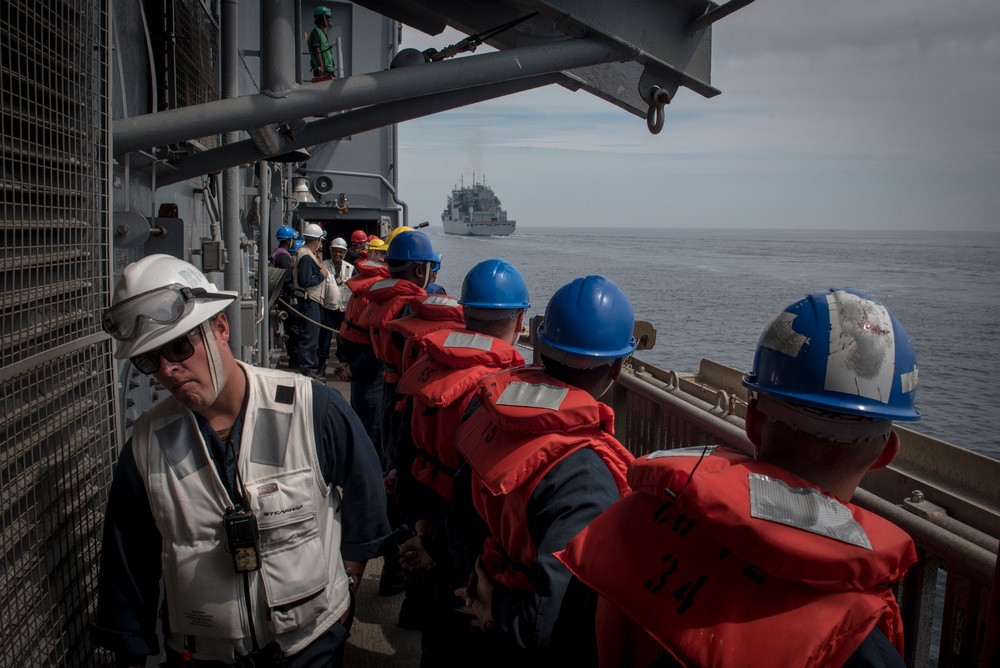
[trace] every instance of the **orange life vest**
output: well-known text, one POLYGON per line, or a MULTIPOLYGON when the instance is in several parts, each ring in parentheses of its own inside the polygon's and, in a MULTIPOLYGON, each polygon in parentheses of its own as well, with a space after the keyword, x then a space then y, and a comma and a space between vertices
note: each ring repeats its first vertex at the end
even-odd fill
POLYGON ((726 667, 753 664, 776 666, 841 666, 876 626, 902 651, 902 623, 891 587, 915 560, 914 546, 907 533, 876 515, 826 495, 805 480, 775 466, 751 460, 740 453, 720 448, 702 459, 700 447, 652 454, 634 461, 627 476, 633 491, 589 524, 557 557, 584 583, 601 594, 597 623, 601 665, 612 666, 649 658, 652 638, 684 665, 726 667))
POLYGON ((407 369, 420 354, 419 340, 427 334, 444 329, 453 329, 464 327, 464 314, 461 306, 456 298, 441 294, 433 294, 417 298, 410 305, 413 312, 409 315, 390 321, 386 326, 387 331, 400 333, 405 339, 399 370, 401 375, 405 373, 407 369))
POLYGON ((456 446, 473 471, 472 487, 474 505, 511 559, 522 566, 533 566, 538 550, 529 533, 526 517, 527 505, 534 490, 549 470, 567 456, 583 448, 591 448, 598 454, 613 476, 620 494, 627 494, 626 470, 633 457, 613 436, 614 413, 610 407, 597 401, 589 393, 550 377, 539 367, 521 367, 486 376, 480 383, 477 395, 482 405, 457 429, 456 446))
MULTIPOLYGON (((371 346, 370 330, 360 324, 360 318, 369 304, 368 293, 371 286, 384 277, 369 262, 369 267, 361 271, 362 265, 358 265, 359 273, 344 283, 351 289, 351 296, 346 307, 343 321, 339 330, 340 336, 344 339, 362 345, 371 346)), ((388 274, 387 266, 384 273, 388 274)))
MULTIPOLYGON (((451 500, 455 474, 461 463, 455 445, 455 432, 480 380, 488 374, 524 364, 524 359, 516 349, 505 341, 464 329, 437 330, 425 335, 418 345, 425 351, 401 376, 396 392, 413 398, 411 431, 417 454, 411 468, 414 478, 429 487, 446 500, 451 500)), ((408 319, 393 320, 391 327, 408 319)))
POLYGON ((426 294, 424 290, 408 280, 393 278, 381 278, 368 289, 369 303, 359 320, 360 326, 369 328, 372 344, 376 357, 383 362, 386 383, 398 382, 402 351, 402 347, 397 348, 393 342, 391 333, 384 328, 390 321, 398 317, 403 308, 419 297, 426 294))
POLYGON ((365 277, 370 277, 375 276, 386 277, 390 276, 388 265, 383 262, 365 259, 365 256, 359 254, 358 260, 354 263, 356 269, 359 274, 365 277))

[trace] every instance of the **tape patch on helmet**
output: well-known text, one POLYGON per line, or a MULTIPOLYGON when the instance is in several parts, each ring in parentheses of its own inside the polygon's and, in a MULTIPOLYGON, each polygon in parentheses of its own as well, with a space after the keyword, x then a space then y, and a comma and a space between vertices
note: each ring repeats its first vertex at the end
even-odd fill
POLYGON ((793 330, 792 325, 797 315, 783 311, 772 322, 765 331, 760 341, 760 345, 774 350, 794 358, 797 357, 803 345, 807 343, 809 338, 793 330))
POLYGON ((507 386, 501 394, 496 403, 502 405, 549 409, 557 411, 568 393, 568 388, 558 387, 540 383, 531 383, 515 382, 507 386))
POLYGON ((891 317, 885 307, 870 300, 844 291, 837 291, 827 295, 831 328, 830 333, 830 345, 824 386, 826 390, 855 395, 886 403, 890 400, 895 361, 895 339, 891 317))
POLYGON ((838 501, 811 488, 794 488, 781 480, 757 473, 749 473, 749 483, 751 516, 797 528, 869 550, 873 548, 864 529, 854 518, 850 510, 838 501))
POLYGON ((918 369, 915 365, 911 372, 902 373, 900 377, 901 381, 901 390, 904 394, 912 391, 917 387, 918 381, 918 369))
MULTIPOLYGON (((206 281, 205 277, 193 267, 190 268, 182 267, 177 268, 177 273, 186 281, 188 286, 195 287, 201 287, 205 285, 206 281)), ((213 292, 215 290, 215 286, 211 283, 210 285, 213 292)))

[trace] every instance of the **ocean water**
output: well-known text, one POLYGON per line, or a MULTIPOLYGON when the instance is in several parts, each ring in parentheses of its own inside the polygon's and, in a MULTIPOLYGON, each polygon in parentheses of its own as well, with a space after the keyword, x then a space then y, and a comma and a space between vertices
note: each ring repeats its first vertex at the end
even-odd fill
POLYGON ((457 297, 466 272, 483 258, 500 257, 515 264, 527 280, 532 303, 529 315, 542 314, 549 298, 558 288, 577 277, 597 273, 614 280, 629 296, 638 319, 650 321, 657 329, 657 346, 637 356, 662 368, 694 373, 703 357, 741 369, 750 368, 759 333, 778 312, 807 293, 832 287, 849 287, 865 291, 886 305, 909 332, 917 352, 920 373, 916 401, 924 419, 907 427, 1000 460, 1000 412, 993 402, 994 383, 1000 375, 1000 280, 1000 233, 838 232, 771 230, 615 229, 522 227, 510 237, 474 238, 445 235, 439 224, 424 229, 444 261, 437 281, 457 297))

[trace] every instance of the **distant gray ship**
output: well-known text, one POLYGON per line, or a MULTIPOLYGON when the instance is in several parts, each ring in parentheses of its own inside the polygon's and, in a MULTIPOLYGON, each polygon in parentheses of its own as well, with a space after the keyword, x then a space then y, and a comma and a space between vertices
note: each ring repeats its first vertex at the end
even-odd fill
POLYGON ((471 187, 464 187, 464 176, 460 186, 454 189, 442 214, 442 222, 445 234, 472 236, 505 236, 515 232, 516 220, 508 220, 506 211, 501 209, 501 202, 495 195, 492 189, 485 185, 485 177, 482 182, 476 183, 474 173, 471 187))

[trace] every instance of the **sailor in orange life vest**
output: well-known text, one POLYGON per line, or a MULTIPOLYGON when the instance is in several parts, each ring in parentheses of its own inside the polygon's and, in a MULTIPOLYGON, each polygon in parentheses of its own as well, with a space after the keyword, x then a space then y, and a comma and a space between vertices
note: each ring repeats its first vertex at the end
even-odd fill
POLYGON ((356 264, 357 274, 345 283, 351 293, 338 334, 338 355, 343 354, 344 365, 336 370, 337 376, 342 380, 350 381, 350 404, 361 420, 367 433, 381 453, 378 411, 381 404, 382 380, 382 367, 373 350, 369 329, 359 324, 360 318, 369 304, 368 292, 372 285, 389 276, 388 267, 383 262, 370 259, 362 259, 356 264))
POLYGON ((586 584, 601 593, 597 619, 600 665, 713 666, 902 666, 902 622, 891 588, 916 559, 910 536, 886 520, 848 502, 866 471, 889 464, 900 446, 891 421, 915 421, 916 355, 906 331, 885 307, 863 293, 845 289, 814 293, 788 307, 767 326, 759 340, 752 370, 742 378, 751 395, 746 415, 746 430, 754 456, 713 446, 656 452, 636 460, 628 471, 632 494, 610 508, 574 539, 559 557, 586 584))
MULTIPOLYGON (((469 469, 454 481, 453 506, 457 510, 466 494, 490 530, 466 588, 455 593, 464 597, 466 612, 475 616, 474 624, 496 631, 509 658, 526 664, 596 665, 594 626, 597 594, 581 585, 553 555, 591 521, 628 491, 625 474, 633 456, 613 437, 614 415, 610 407, 598 401, 610 388, 635 347, 633 310, 627 297, 613 281, 594 275, 577 279, 559 289, 550 300, 537 335, 534 365, 491 374, 481 381, 476 398, 456 436, 456 444, 469 469)), ((471 533, 464 528, 449 535, 463 537, 471 533)))
POLYGON ((407 523, 417 534, 400 546, 401 562, 408 571, 420 573, 422 598, 423 663, 436 665, 455 655, 457 644, 471 632, 467 617, 455 613, 453 591, 468 579, 455 571, 450 554, 445 525, 460 459, 455 445, 455 432, 480 380, 490 373, 524 365, 524 359, 513 345, 520 334, 526 309, 530 306, 528 290, 521 273, 511 263, 494 258, 479 263, 465 276, 460 299, 432 294, 413 304, 414 314, 391 322, 388 327, 407 336, 407 350, 413 345, 420 353, 409 365, 404 355, 404 370, 396 391, 406 398, 402 428, 397 443, 397 470, 396 495, 407 523), (450 319, 457 312, 461 323, 450 319))
MULTIPOLYGON (((381 404, 379 408, 379 425, 383 470, 386 474, 394 468, 392 447, 398 431, 400 415, 395 412, 396 392, 404 342, 401 336, 390 333, 385 327, 389 322, 408 313, 407 308, 410 302, 426 294, 424 289, 430 280, 431 268, 436 259, 430 240, 425 234, 412 230, 399 233, 393 231, 385 257, 391 277, 374 283, 367 292, 369 303, 359 319, 360 327, 368 327, 374 354, 382 364, 383 378, 381 404)), ((385 554, 379 592, 385 596, 405 590, 406 577, 392 549, 385 554)), ((387 506, 390 524, 394 530, 401 528, 398 505, 392 495, 391 481, 387 480, 387 506)))
POLYGON ((364 230, 359 229, 352 232, 350 239, 350 245, 345 256, 346 261, 356 266, 359 259, 359 252, 366 249, 368 241, 368 237, 364 230))
MULTIPOLYGON (((421 232, 409 231, 394 236, 385 255, 391 277, 374 283, 368 291, 369 304, 359 319, 360 326, 368 328, 376 357, 382 362, 384 374, 383 398, 380 410, 380 425, 383 454, 388 456, 390 431, 388 423, 395 407, 395 388, 398 381, 403 344, 402 337, 394 337, 385 328, 388 323, 398 317, 409 314, 406 308, 410 302, 426 294, 424 289, 430 280, 431 268, 436 259, 429 238, 421 232)), ((387 470, 392 469, 392 462, 387 460, 387 470)))

